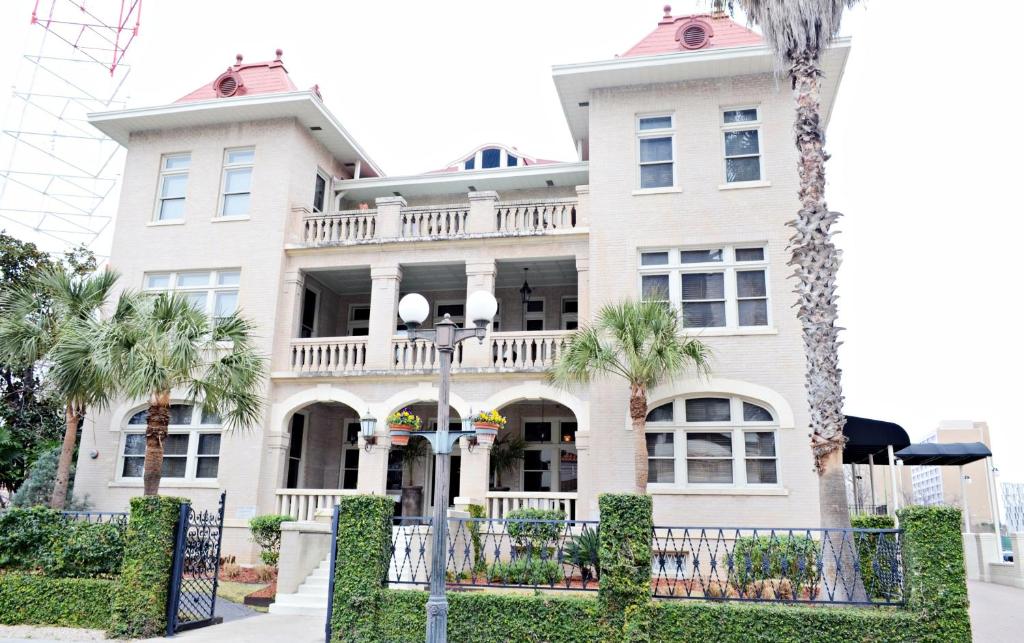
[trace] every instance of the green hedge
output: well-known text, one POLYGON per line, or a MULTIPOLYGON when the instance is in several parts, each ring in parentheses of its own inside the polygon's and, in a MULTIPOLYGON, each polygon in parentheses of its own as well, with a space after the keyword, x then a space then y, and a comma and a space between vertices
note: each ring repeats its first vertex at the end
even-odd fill
POLYGON ((113 617, 110 633, 117 638, 145 638, 164 635, 167 626, 166 611, 175 540, 175 530, 181 505, 188 501, 184 498, 160 496, 144 496, 131 499, 131 511, 125 546, 125 552, 121 575, 113 600, 113 617))
POLYGON ((774 536, 743 537, 737 538, 732 552, 734 569, 730 579, 746 597, 761 597, 756 581, 789 579, 793 594, 799 596, 802 589, 814 587, 818 581, 818 572, 816 564, 819 559, 819 545, 811 537, 796 535, 778 535, 774 536), (748 587, 751 582, 755 583, 755 587, 748 587))
POLYGON ((390 555, 391 537, 391 526, 394 504, 388 496, 345 496, 340 499, 336 548, 338 552, 334 573, 335 585, 332 616, 332 635, 334 641, 374 641, 384 614, 382 598, 390 555))
POLYGON ((295 520, 291 515, 279 515, 271 514, 251 518, 249 526, 253 541, 261 548, 260 557, 262 562, 267 565, 276 566, 278 562, 281 542, 281 523, 295 520))
POLYGON ((15 508, 0 515, 0 569, 35 572, 40 571, 51 577, 80 578, 115 577, 120 571, 124 548, 124 527, 115 523, 93 523, 77 520, 45 507, 38 506, 29 508, 15 508))
POLYGON ((652 537, 652 499, 650 495, 627 494, 601 494, 599 498, 600 523, 599 528, 599 556, 601 573, 598 596, 604 613, 610 620, 620 623, 627 606, 649 602, 651 593, 652 537))
POLYGON ((971 641, 971 633, 961 530, 961 514, 959 508, 943 506, 911 506, 897 511, 901 527, 904 531, 903 547, 905 583, 908 592, 907 605, 920 616, 920 640, 950 642, 971 641))
MULTIPOLYGON (((895 535, 887 535, 883 537, 874 534, 868 535, 857 533, 856 540, 862 578, 867 595, 873 599, 882 600, 898 598, 898 589, 892 582, 893 566, 891 562, 895 560, 897 543, 895 535)), ((887 515, 862 514, 851 516, 851 527, 859 529, 895 529, 895 517, 887 515)))
POLYGON ((49 578, 45 576, 10 573, 0 573, 0 624, 24 624, 105 629, 109 627, 111 619, 110 607, 117 582, 103 579, 49 578))

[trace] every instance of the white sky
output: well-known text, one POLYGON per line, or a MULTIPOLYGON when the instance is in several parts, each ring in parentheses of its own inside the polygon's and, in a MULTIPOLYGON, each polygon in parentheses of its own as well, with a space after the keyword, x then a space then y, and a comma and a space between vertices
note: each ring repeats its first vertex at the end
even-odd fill
MULTIPOLYGON (((1013 287, 1024 230, 1020 200, 1010 191, 1020 180, 1024 131, 1017 123, 1024 2, 985 3, 985 10, 938 10, 930 0, 875 1, 848 13, 843 31, 855 40, 829 130, 829 204, 843 213, 838 241, 845 253, 840 278, 844 382, 848 413, 899 422, 916 439, 930 432, 941 418, 989 421, 997 463, 1003 480, 1024 480, 1023 390, 1024 336, 1015 323, 1024 318, 1024 299, 1013 287)), ((437 168, 483 141, 505 142, 535 156, 572 161, 575 155, 550 76, 550 65, 608 58, 629 48, 656 26, 663 2, 536 1, 361 2, 146 0, 140 36, 131 48, 130 106, 165 104, 213 79, 240 51, 248 61, 267 60, 281 46, 291 77, 301 89, 318 82, 329 107, 389 175, 409 174, 437 168)), ((0 4, 0 87, 10 87, 28 36, 32 0, 6 0, 0 4)), ((694 7, 692 2, 674 2, 676 16, 694 7)), ((113 0, 90 0, 90 8, 121 4, 113 0)), ((0 116, 11 99, 0 94, 0 116)))

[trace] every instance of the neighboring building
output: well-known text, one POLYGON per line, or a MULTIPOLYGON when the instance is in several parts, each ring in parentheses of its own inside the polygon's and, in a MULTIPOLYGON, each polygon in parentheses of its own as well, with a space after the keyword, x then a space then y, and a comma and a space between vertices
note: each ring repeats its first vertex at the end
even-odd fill
MULTIPOLYGON (((963 497, 960 476, 960 467, 950 466, 903 466, 903 481, 904 490, 911 490, 911 499, 914 504, 934 505, 943 504, 961 506, 963 497)), ((972 532, 992 531, 993 527, 992 501, 987 468, 989 460, 983 459, 963 466, 963 474, 968 478, 963 486, 966 490, 968 510, 972 532)), ((987 423, 970 421, 942 421, 934 433, 923 439, 921 443, 936 443, 940 444, 981 442, 991 449, 991 445, 987 423)))
POLYGON ((1004 483, 1000 483, 1002 488, 1004 510, 1006 519, 1006 527, 1007 533, 1014 534, 1024 533, 1024 483, 1004 483))
MULTIPOLYGON (((388 178, 324 105, 318 90, 297 91, 281 61, 237 65, 171 105, 91 115, 91 122, 128 149, 111 259, 125 288, 184 291, 213 316, 238 308, 254 321, 271 364, 264 421, 247 432, 222 433, 218 421, 184 405, 174 407, 161 489, 212 507, 219 489, 228 490, 226 551, 248 556, 247 518, 280 510, 305 519, 344 493, 401 494, 402 487, 423 486, 431 502, 433 466, 403 467, 400 449, 389 449, 384 418, 407 405, 429 422, 436 415, 436 355, 429 345, 409 343, 396 313, 399 295, 421 291, 431 303, 435 323, 446 314, 463 324, 466 293, 490 289, 501 305, 485 343, 467 342, 456 354, 451 397, 453 425, 472 411, 497 408, 510 419, 506 434, 524 437, 528 446, 522 465, 501 474, 504 491, 494 488, 485 447, 458 446, 453 455, 451 505, 484 504, 492 517, 523 504, 561 507, 577 518, 596 518, 598 493, 633 490, 633 460, 625 383, 612 379, 567 392, 546 384, 544 374, 572 330, 606 304, 642 295, 663 297, 683 312, 684 326, 713 348, 713 376, 681 378, 649 392, 650 489, 658 524, 816 526, 819 522, 818 482, 809 449, 801 330, 793 304, 785 224, 798 210, 792 98, 760 36, 722 15, 664 16, 654 32, 619 58, 555 67, 554 78, 579 158, 565 163, 539 159, 496 143, 468 151, 437 172, 388 178), (378 419, 376 444, 366 445, 358 433, 358 418, 367 412, 378 419)), ((124 400, 89 416, 96 429, 84 431, 75 489, 102 510, 119 509, 140 492, 145 400, 124 400)), ((841 38, 823 57, 822 113, 829 117, 850 44, 841 38)))

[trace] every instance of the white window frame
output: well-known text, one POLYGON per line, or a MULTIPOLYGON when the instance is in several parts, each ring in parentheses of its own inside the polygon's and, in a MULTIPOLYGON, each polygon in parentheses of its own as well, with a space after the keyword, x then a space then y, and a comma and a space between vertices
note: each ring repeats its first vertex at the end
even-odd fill
MULTIPOLYGON (((560 493, 561 485, 561 450, 567 450, 576 453, 576 442, 567 443, 561 441, 562 422, 576 423, 579 429, 576 417, 569 416, 530 416, 522 418, 520 435, 525 442, 525 428, 527 423, 552 423, 551 439, 547 442, 526 442, 525 450, 531 450, 547 452, 551 459, 552 467, 551 472, 552 486, 551 493, 560 493)), ((525 459, 520 463, 519 488, 522 493, 544 493, 542 492, 525 492, 525 459)), ((579 471, 577 466, 577 487, 579 484, 579 471)))
POLYGON ((177 152, 162 155, 160 162, 160 171, 156 195, 154 211, 152 221, 158 224, 168 224, 183 223, 186 219, 184 210, 180 218, 166 219, 161 218, 163 202, 172 198, 163 198, 164 181, 169 177, 185 175, 186 179, 186 197, 173 197, 173 200, 181 199, 187 205, 187 198, 188 178, 191 166, 191 152, 177 152), (168 169, 167 164, 170 159, 186 157, 188 161, 186 168, 168 169))
MULTIPOLYGON (((214 320, 217 293, 235 293, 240 305, 240 290, 241 268, 227 268, 225 269, 206 269, 171 271, 158 271, 148 272, 143 275, 143 291, 149 293, 172 292, 183 294, 205 291, 207 296, 205 310, 206 314, 214 320), (178 286, 178 280, 181 275, 205 272, 209 274, 208 283, 202 286, 178 286), (220 275, 238 273, 239 285, 219 285, 220 275), (149 287, 148 282, 151 277, 168 277, 168 287, 164 288, 149 287)), ((241 306, 236 305, 236 310, 241 306)))
POLYGON ((633 194, 657 193, 662 192, 679 191, 678 168, 678 163, 676 147, 676 123, 675 112, 660 112, 637 114, 635 120, 636 141, 635 146, 636 161, 635 180, 636 189, 633 194), (669 138, 672 152, 671 161, 661 161, 641 162, 641 140, 655 138, 669 138), (662 186, 646 188, 642 186, 641 169, 642 165, 655 165, 668 163, 672 164, 672 184, 668 186, 662 186), (666 117, 671 118, 671 124, 669 128, 640 130, 640 124, 643 119, 666 117))
POLYGON ((330 202, 331 180, 328 174, 320 168, 318 167, 316 171, 316 176, 323 179, 325 183, 324 195, 323 202, 320 209, 317 209, 315 200, 316 196, 316 182, 314 182, 314 193, 311 208, 314 213, 325 213, 327 210, 330 202))
POLYGON ((575 322, 578 329, 578 313, 568 313, 564 312, 565 304, 568 301, 576 301, 578 310, 579 301, 578 296, 572 295, 566 295, 561 297, 560 308, 560 328, 563 330, 567 330, 567 322, 575 322))
MULTIPOLYGON (((192 404, 191 424, 185 425, 168 425, 168 434, 180 435, 184 434, 190 436, 186 456, 186 475, 182 477, 163 477, 162 481, 193 484, 199 486, 216 486, 223 470, 220 466, 225 454, 223 424, 202 424, 202 404, 192 404), (218 477, 195 477, 199 458, 198 450, 200 435, 216 434, 221 436, 221 449, 218 453, 218 477)), ((126 414, 122 422, 116 464, 115 481, 121 483, 142 483, 143 477, 127 477, 123 475, 127 435, 145 435, 146 424, 129 424, 130 419, 140 411, 147 410, 148 404, 135 408, 126 414)), ((172 401, 171 404, 189 404, 184 401, 172 401)))
MULTIPOLYGON (((668 247, 641 248, 638 252, 637 261, 638 270, 636 285, 639 296, 643 296, 643 276, 665 275, 669 277, 669 302, 680 316, 680 325, 687 331, 700 331, 712 334, 717 332, 728 333, 759 333, 774 332, 768 245, 763 242, 739 243, 668 247), (724 273, 725 326, 694 327, 682 325, 682 274, 702 273, 724 273), (767 323, 763 325, 739 325, 739 302, 736 273, 746 271, 764 271, 765 281, 765 296, 767 312, 767 323), (688 251, 715 250, 722 250, 722 261, 695 263, 682 263, 681 252, 688 251), (642 254, 668 252, 668 264, 642 266, 642 254), (736 261, 736 249, 762 249, 763 260, 736 261)), ((763 297, 748 297, 743 299, 761 299, 763 297)))
POLYGON ((358 304, 354 303, 349 305, 347 330, 348 336, 355 336, 352 330, 359 329, 365 329, 369 332, 369 319, 363 320, 354 320, 356 310, 365 310, 369 311, 371 306, 370 304, 358 304))
POLYGON ((522 303, 523 311, 523 322, 524 326, 521 332, 543 332, 547 328, 546 317, 547 310, 545 297, 531 297, 528 302, 522 303), (541 320, 542 327, 540 331, 527 331, 527 322, 541 320), (529 303, 540 302, 542 310, 530 312, 526 310, 529 303))
POLYGON ((766 182, 764 163, 764 156, 765 152, 763 138, 761 105, 754 104, 752 105, 731 106, 720 108, 719 119, 721 130, 722 169, 723 185, 741 187, 747 185, 760 185, 766 182), (737 131, 752 131, 757 131, 758 145, 758 155, 727 155, 725 142, 727 133, 737 131), (759 178, 755 180, 743 181, 728 181, 728 159, 733 158, 750 158, 755 156, 758 158, 759 178), (757 118, 753 121, 730 123, 725 123, 725 113, 731 111, 752 110, 756 110, 757 118))
POLYGON ((245 219, 250 217, 252 208, 252 189, 254 185, 255 146, 242 146, 224 149, 221 183, 217 214, 218 219, 245 219), (248 168, 250 172, 250 189, 246 192, 227 192, 227 179, 229 171, 248 168), (224 210, 226 203, 225 197, 230 194, 250 194, 250 210, 243 214, 224 215, 224 210), (230 153, 243 151, 251 151, 254 159, 250 162, 238 163, 228 163, 230 153))
MULTIPOLYGON (((673 483, 648 483, 651 490, 665 489, 758 490, 782 489, 781 452, 779 442, 779 426, 777 413, 765 402, 739 396, 710 393, 699 393, 673 399, 673 420, 662 422, 646 422, 645 433, 674 433, 673 443, 675 466, 673 483), (729 433, 731 437, 732 453, 732 483, 689 483, 688 478, 687 437, 688 433, 729 433), (771 432, 775 441, 775 458, 762 457, 757 459, 771 459, 775 461, 776 483, 747 483, 746 463, 745 434, 749 432, 771 432), (701 398, 730 399, 730 421, 688 422, 685 415, 685 400, 701 398), (769 422, 744 421, 743 416, 743 402, 754 404, 767 410, 774 418, 769 422)), ((664 405, 663 401, 650 405, 651 409, 664 405)))

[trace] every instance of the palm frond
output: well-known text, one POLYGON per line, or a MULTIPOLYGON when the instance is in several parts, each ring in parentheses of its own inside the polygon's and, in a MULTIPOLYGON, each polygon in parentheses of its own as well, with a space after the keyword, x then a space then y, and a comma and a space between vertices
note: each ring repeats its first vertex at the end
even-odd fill
POLYGON ((738 0, 749 22, 759 26, 765 40, 775 53, 780 66, 788 59, 808 55, 815 58, 828 46, 839 31, 843 10, 856 4, 858 0, 738 0))

